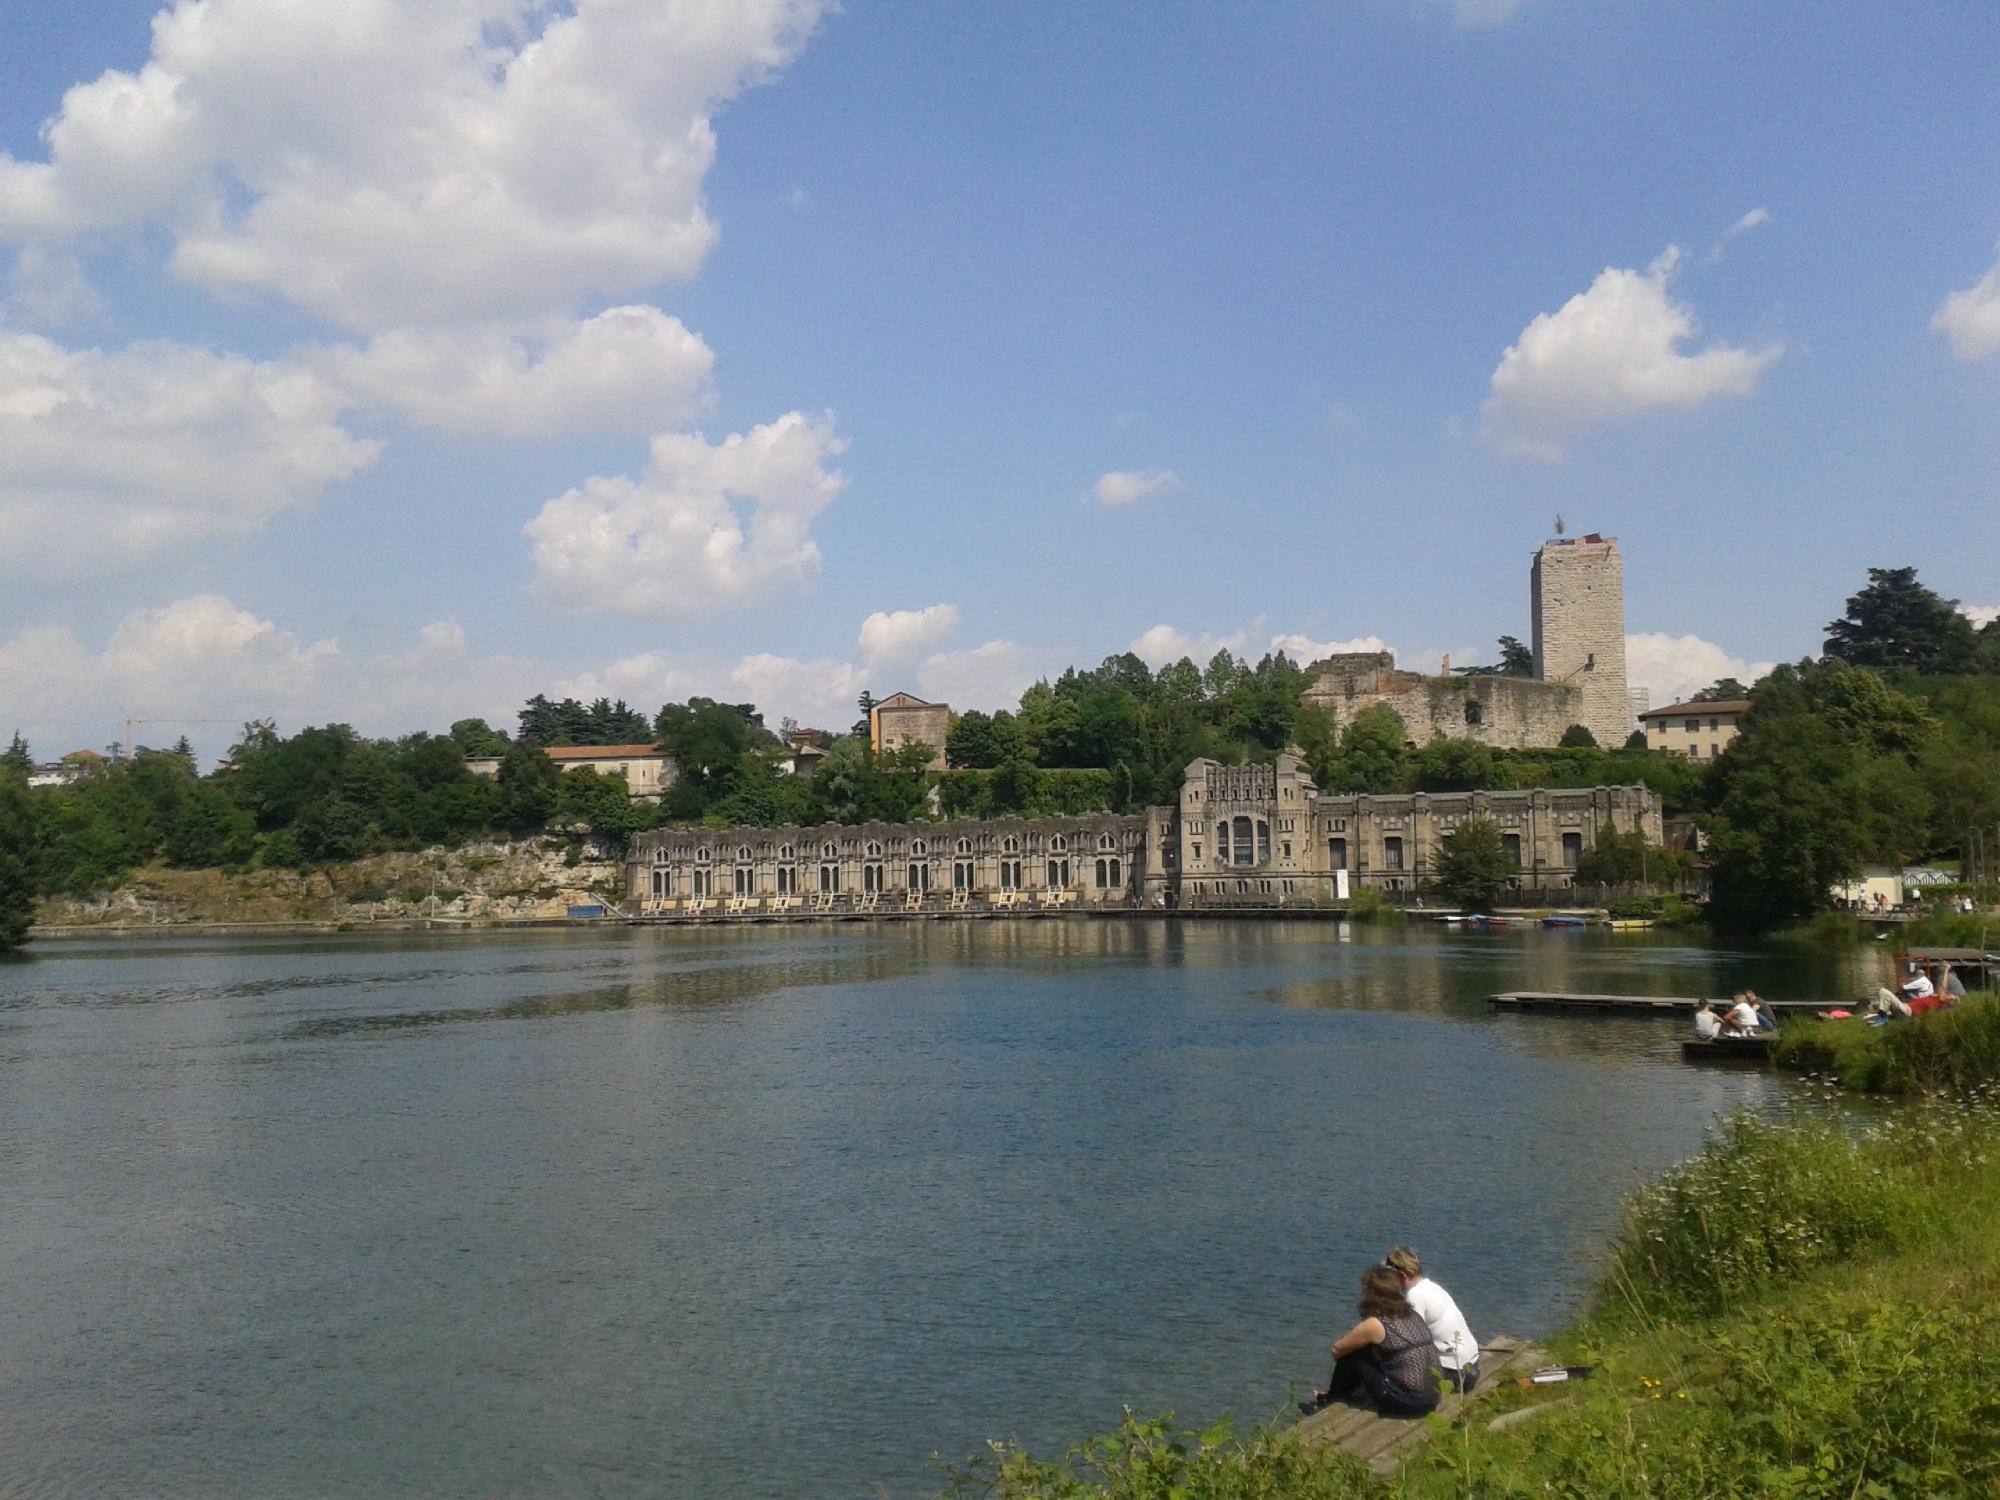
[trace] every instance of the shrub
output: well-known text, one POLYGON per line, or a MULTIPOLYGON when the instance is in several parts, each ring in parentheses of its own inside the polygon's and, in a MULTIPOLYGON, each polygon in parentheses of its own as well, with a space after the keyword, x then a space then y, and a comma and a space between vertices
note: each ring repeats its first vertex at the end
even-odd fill
POLYGON ((1367 887, 1354 890, 1344 913, 1352 920, 1362 922, 1397 922, 1406 920, 1406 914, 1401 908, 1389 903, 1379 890, 1367 887))
POLYGON ((1611 1274, 1601 1296, 1608 1312, 1622 1303, 1646 1312, 1719 1311, 1779 1278, 1851 1256, 1860 1249, 1898 1244, 1923 1218, 1916 1187, 1888 1169, 1894 1125, 1858 1137, 1830 1121, 1770 1120, 1740 1113, 1725 1120, 1705 1150, 1626 1198, 1623 1229, 1613 1248, 1611 1274))
POLYGON ((1948 1010, 1933 1012, 1913 1020, 1872 1027, 1857 1019, 1788 1027, 1781 1035, 1774 1055, 1779 1065, 1799 1071, 1828 1073, 1852 1090, 1887 1094, 1940 1093, 1969 1098, 2000 1084, 2000 997, 1974 994, 1948 1010))
POLYGON ((1771 933, 1771 941, 1788 945, 1816 949, 1854 945, 1860 942, 1863 935, 1861 924, 1852 914, 1830 910, 1817 913, 1805 922, 1771 933))
POLYGON ((1200 1434, 1175 1430, 1171 1415, 1141 1420, 1128 1410, 1118 1430, 1089 1438, 1055 1461, 1042 1460, 1011 1444, 996 1442, 960 1469, 948 1471, 947 1496, 990 1496, 997 1500, 1267 1500, 1346 1500, 1381 1493, 1373 1477, 1358 1459, 1332 1446, 1307 1446, 1291 1435, 1260 1426, 1248 1439, 1238 1439, 1228 1417, 1200 1434))

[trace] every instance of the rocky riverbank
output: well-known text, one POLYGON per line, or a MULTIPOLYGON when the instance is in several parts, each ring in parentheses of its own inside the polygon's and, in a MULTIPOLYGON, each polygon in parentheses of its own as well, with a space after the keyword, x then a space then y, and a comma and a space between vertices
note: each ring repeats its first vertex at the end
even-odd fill
POLYGON ((433 921, 468 923, 561 919, 573 905, 616 904, 623 896, 623 865, 601 848, 544 838, 377 855, 351 862, 302 870, 256 868, 236 872, 151 865, 140 869, 115 888, 90 897, 47 899, 37 911, 37 937, 163 927, 274 928, 295 924, 309 929, 373 926, 422 926, 433 921))

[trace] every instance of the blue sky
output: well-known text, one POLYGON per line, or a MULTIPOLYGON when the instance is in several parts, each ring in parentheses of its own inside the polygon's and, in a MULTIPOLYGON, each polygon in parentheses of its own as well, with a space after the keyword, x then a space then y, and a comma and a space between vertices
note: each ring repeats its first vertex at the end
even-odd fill
POLYGON ((1991 8, 1380 0, 1300 5, 887 6, 786 0, 357 0, 338 8, 297 0, 0 6, 0 717, 49 752, 116 737, 121 713, 351 722, 378 733, 509 714, 528 691, 610 692, 646 708, 699 691, 834 724, 862 686, 998 707, 1035 676, 1136 646, 1149 656, 1379 641, 1418 665, 1527 633, 1526 563, 1556 514, 1622 541, 1633 673, 1655 699, 1808 650, 1871 565, 1908 564, 1969 607, 2000 605, 2000 109, 2000 17, 1991 8))

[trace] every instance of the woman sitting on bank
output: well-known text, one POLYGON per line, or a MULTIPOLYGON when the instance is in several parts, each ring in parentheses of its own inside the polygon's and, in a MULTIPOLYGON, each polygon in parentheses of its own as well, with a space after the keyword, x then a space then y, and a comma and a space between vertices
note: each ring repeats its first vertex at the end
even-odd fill
POLYGON ((1420 1416, 1437 1408, 1441 1397, 1432 1375, 1434 1348, 1430 1328, 1405 1298, 1401 1277, 1390 1266, 1377 1264, 1362 1272, 1358 1322, 1330 1348, 1335 1360, 1327 1389, 1298 1404, 1304 1412, 1316 1411, 1332 1400, 1363 1396, 1386 1416, 1420 1416))

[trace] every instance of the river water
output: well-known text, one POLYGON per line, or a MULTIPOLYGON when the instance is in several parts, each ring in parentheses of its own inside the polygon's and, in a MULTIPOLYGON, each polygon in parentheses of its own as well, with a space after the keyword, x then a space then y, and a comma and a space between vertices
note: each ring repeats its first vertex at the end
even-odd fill
POLYGON ((1547 1332, 1580 1307, 1625 1187, 1694 1150, 1717 1112, 1776 1101, 1787 1085, 1764 1074, 1683 1066, 1669 1020, 1489 1015, 1478 997, 1512 987, 1716 994, 1749 982, 1771 998, 1854 992, 1861 975, 1654 938, 1573 932, 1462 935, 1300 923, 993 922, 702 931, 636 930, 306 939, 49 942, 0 967, 0 1496, 919 1496, 939 1487, 931 1455, 960 1458, 994 1435, 1056 1448, 1135 1409, 1264 1417, 1323 1374, 1325 1344, 1349 1321, 1356 1271, 1399 1240, 1415 1244, 1482 1334, 1547 1332))

